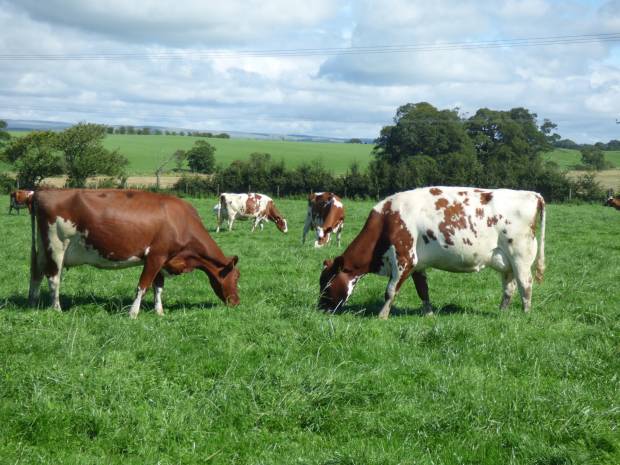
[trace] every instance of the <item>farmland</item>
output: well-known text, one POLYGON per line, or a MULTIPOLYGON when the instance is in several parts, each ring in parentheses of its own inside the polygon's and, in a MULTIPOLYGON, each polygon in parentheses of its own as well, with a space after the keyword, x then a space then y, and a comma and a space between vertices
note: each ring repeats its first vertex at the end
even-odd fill
MULTIPOLYGON (((0 453, 3 463, 82 464, 205 463, 228 464, 463 464, 620 464, 619 413, 620 288, 611 284, 619 280, 618 211, 598 206, 549 205, 547 223, 547 270, 544 283, 535 286, 532 314, 522 314, 517 299, 505 313, 497 310, 501 295, 500 279, 490 270, 475 274, 428 273, 431 298, 437 310, 435 317, 421 317, 419 300, 411 283, 404 285, 388 322, 376 320, 387 281, 371 275, 360 282, 343 315, 328 315, 316 310, 321 262, 342 250, 333 245, 318 251, 299 244, 305 209, 302 201, 280 200, 277 204, 289 220, 290 234, 282 235, 270 223, 262 233, 249 234, 249 224, 238 222, 233 233, 212 233, 226 254, 239 254, 241 306, 233 309, 223 307, 199 272, 168 280, 164 294, 165 317, 159 319, 152 310, 152 293, 146 297, 138 320, 127 318, 140 270, 102 271, 86 267, 66 271, 60 293, 64 314, 27 308, 29 233, 29 217, 1 214, 0 233, 10 239, 0 249, 3 266, 0 272, 0 453)), ((372 202, 349 202, 343 244, 347 245, 361 228, 372 202)), ((211 199, 192 201, 212 231, 211 199)))
MULTIPOLYGON (((173 153, 178 149, 187 150, 198 140, 205 140, 216 148, 216 157, 217 163, 227 167, 232 161, 249 159, 249 155, 254 152, 270 153, 274 161, 284 160, 286 166, 293 167, 319 159, 328 167, 336 173, 344 173, 353 161, 359 162, 362 167, 366 167, 370 159, 371 145, 355 144, 278 141, 266 140, 202 138, 196 137, 168 136, 110 135, 105 138, 104 145, 110 149, 118 148, 120 152, 128 157, 130 161, 129 173, 140 175, 148 174, 152 175, 157 167, 173 153)), ((174 167, 172 163, 168 166, 170 170, 174 167)))

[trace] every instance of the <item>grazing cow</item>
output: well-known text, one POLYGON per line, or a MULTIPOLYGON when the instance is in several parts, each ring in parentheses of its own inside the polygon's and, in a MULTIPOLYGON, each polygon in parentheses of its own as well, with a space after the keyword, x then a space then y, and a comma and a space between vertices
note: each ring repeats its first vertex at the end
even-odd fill
POLYGON ((344 207, 342 201, 337 195, 327 192, 319 192, 315 193, 311 193, 308 198, 308 208, 302 238, 302 244, 305 243, 305 239, 308 232, 311 228, 315 229, 317 239, 313 245, 317 248, 325 245, 330 241, 331 233, 336 233, 338 246, 340 246, 341 233, 344 226, 344 207))
POLYGON ((31 201, 34 191, 28 190, 17 190, 10 193, 10 203, 9 210, 8 214, 11 214, 12 210, 15 209, 19 215, 19 213, 21 208, 27 208, 30 210, 31 201))
POLYGON ((223 218, 228 219, 228 230, 232 230, 235 219, 253 219, 252 232, 259 226, 263 231, 263 223, 268 220, 274 222, 278 229, 284 233, 288 233, 287 220, 280 214, 271 198, 263 194, 254 193, 246 194, 223 193, 220 197, 220 201, 213 209, 217 217, 217 232, 219 232, 223 218))
POLYGON ((133 319, 138 315, 142 298, 152 284, 155 295, 155 310, 160 315, 164 314, 161 299, 165 275, 176 275, 198 269, 206 273, 217 296, 228 305, 238 305, 237 282, 240 274, 236 266, 238 256, 226 257, 205 229, 195 209, 186 202, 175 197, 134 190, 86 190, 70 189, 38 191, 34 194, 32 204, 32 230, 30 304, 36 304, 43 275, 47 276, 54 308, 60 311, 59 290, 62 268, 87 264, 106 269, 115 269, 143 265, 137 292, 129 314, 133 319))
POLYGON ((604 205, 607 206, 615 208, 616 210, 620 210, 620 198, 616 198, 612 196, 610 196, 606 201, 604 205))
POLYGON ((537 243, 535 235, 537 218, 540 214, 541 230, 536 267, 538 281, 542 280, 544 269, 545 208, 542 196, 534 192, 503 189, 492 190, 457 187, 433 187, 413 190, 395 194, 378 203, 370 213, 362 230, 341 256, 325 261, 320 280, 319 307, 333 311, 345 304, 359 279, 369 272, 390 277, 385 294, 385 303, 379 316, 384 319, 389 316, 390 308, 403 282, 411 274, 425 311, 431 313, 425 270, 431 268, 454 272, 475 272, 488 266, 501 273, 504 291, 500 309, 506 309, 518 285, 524 311, 529 311, 531 306, 532 278, 531 269, 537 254, 537 243))

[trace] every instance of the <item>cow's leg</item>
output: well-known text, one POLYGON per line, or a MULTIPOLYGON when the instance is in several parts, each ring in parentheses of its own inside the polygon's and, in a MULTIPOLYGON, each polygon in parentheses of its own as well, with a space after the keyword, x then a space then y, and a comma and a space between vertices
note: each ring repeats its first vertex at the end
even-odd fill
POLYGON ((306 236, 311 227, 311 221, 312 223, 311 216, 309 215, 307 215, 304 225, 302 236, 302 244, 304 244, 306 239, 306 236))
POLYGON ((522 301, 523 312, 529 312, 531 307, 532 287, 533 279, 531 269, 536 257, 537 249, 537 240, 534 238, 517 245, 511 251, 511 259, 512 269, 522 301))
POLYGON ((130 309, 129 316, 133 319, 137 318, 140 308, 141 300, 144 295, 153 282, 155 278, 160 271, 165 261, 163 257, 158 257, 151 255, 149 255, 143 269, 140 277, 135 299, 130 309))
POLYGON ((418 295, 422 301, 423 306, 422 307, 424 314, 429 316, 433 315, 433 310, 430 301, 427 281, 427 277, 425 272, 419 272, 415 271, 412 273, 412 277, 418 295))
POLYGON ((260 230, 263 231, 264 229, 265 218, 263 217, 262 217, 259 223, 260 230))
POLYGON ((342 224, 341 224, 337 232, 337 244, 339 248, 341 245, 341 236, 344 225, 342 224))
POLYGON ((162 296, 164 284, 164 276, 160 271, 155 277, 153 284, 154 295, 155 305, 155 311, 159 316, 163 316, 164 312, 163 311, 162 296))
MULTIPOLYGON (((261 220, 260 216, 257 216, 254 220, 253 225, 251 231, 252 232, 254 232, 257 226, 260 224, 261 220)), ((261 231, 262 229, 262 224, 261 226, 261 231)))
POLYGON ((228 221, 228 230, 229 232, 232 231, 233 226, 234 222, 234 217, 233 217, 230 215, 229 214, 228 221))
POLYGON ((390 279, 385 294, 385 302, 379 314, 379 319, 387 319, 396 296, 402 284, 408 277, 412 270, 412 263, 400 264, 396 252, 395 247, 391 246, 387 251, 390 268, 390 279))
POLYGON ((39 297, 40 287, 44 276, 45 262, 46 255, 41 242, 39 240, 38 250, 34 249, 31 253, 31 266, 29 294, 29 306, 35 306, 39 297))
POLYGON ((502 300, 500 304, 500 310, 504 310, 508 308, 517 285, 516 281, 513 275, 512 270, 502 273, 502 277, 503 293, 502 300))

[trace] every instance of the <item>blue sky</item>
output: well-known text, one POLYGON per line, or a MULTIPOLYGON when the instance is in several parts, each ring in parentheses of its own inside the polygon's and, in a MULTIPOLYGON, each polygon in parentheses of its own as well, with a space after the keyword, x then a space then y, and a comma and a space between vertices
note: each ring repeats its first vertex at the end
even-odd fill
POLYGON ((307 134, 341 137, 376 137, 381 127, 391 122, 397 107, 409 102, 427 101, 440 108, 459 108, 467 115, 479 108, 508 109, 521 105, 558 124, 559 134, 583 143, 620 137, 620 126, 614 123, 620 116, 620 41, 505 48, 484 48, 369 54, 325 53, 330 48, 453 43, 540 37, 620 33, 620 0, 607 1, 497 0, 458 1, 436 0, 432 2, 405 0, 362 1, 230 0, 223 2, 178 0, 174 2, 110 0, 106 2, 78 0, 0 0, 0 49, 5 56, 0 62, 0 119, 32 119, 74 122, 89 121, 111 124, 160 125, 198 129, 307 134), (315 54, 251 56, 246 51, 317 49, 315 54), (35 55, 56 55, 58 60, 40 60, 35 55), (110 52, 135 55, 110 59, 110 52))

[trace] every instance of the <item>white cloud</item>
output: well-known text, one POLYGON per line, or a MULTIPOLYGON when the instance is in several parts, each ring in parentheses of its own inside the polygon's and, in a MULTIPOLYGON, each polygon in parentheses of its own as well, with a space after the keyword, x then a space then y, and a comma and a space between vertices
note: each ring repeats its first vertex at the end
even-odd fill
POLYGON ((440 108, 458 107, 469 114, 482 107, 501 109, 523 106, 558 123, 561 135, 584 141, 618 137, 614 119, 620 116, 620 54, 615 43, 432 52, 333 56, 257 57, 242 55, 239 50, 282 49, 443 43, 620 31, 620 0, 597 4, 576 0, 560 3, 549 0, 418 1, 400 0, 341 2, 322 0, 315 2, 272 1, 184 2, 68 1, 0 0, 0 48, 6 53, 39 54, 79 54, 115 51, 139 53, 138 59, 81 61, 0 60, 0 119, 51 119, 72 122, 86 120, 112 124, 158 124, 199 129, 299 133, 351 137, 377 137, 381 126, 390 123, 397 107, 408 102, 427 101, 440 108), (225 57, 203 57, 204 49, 234 50, 225 57), (162 52, 178 54, 176 59, 156 58, 162 52))

